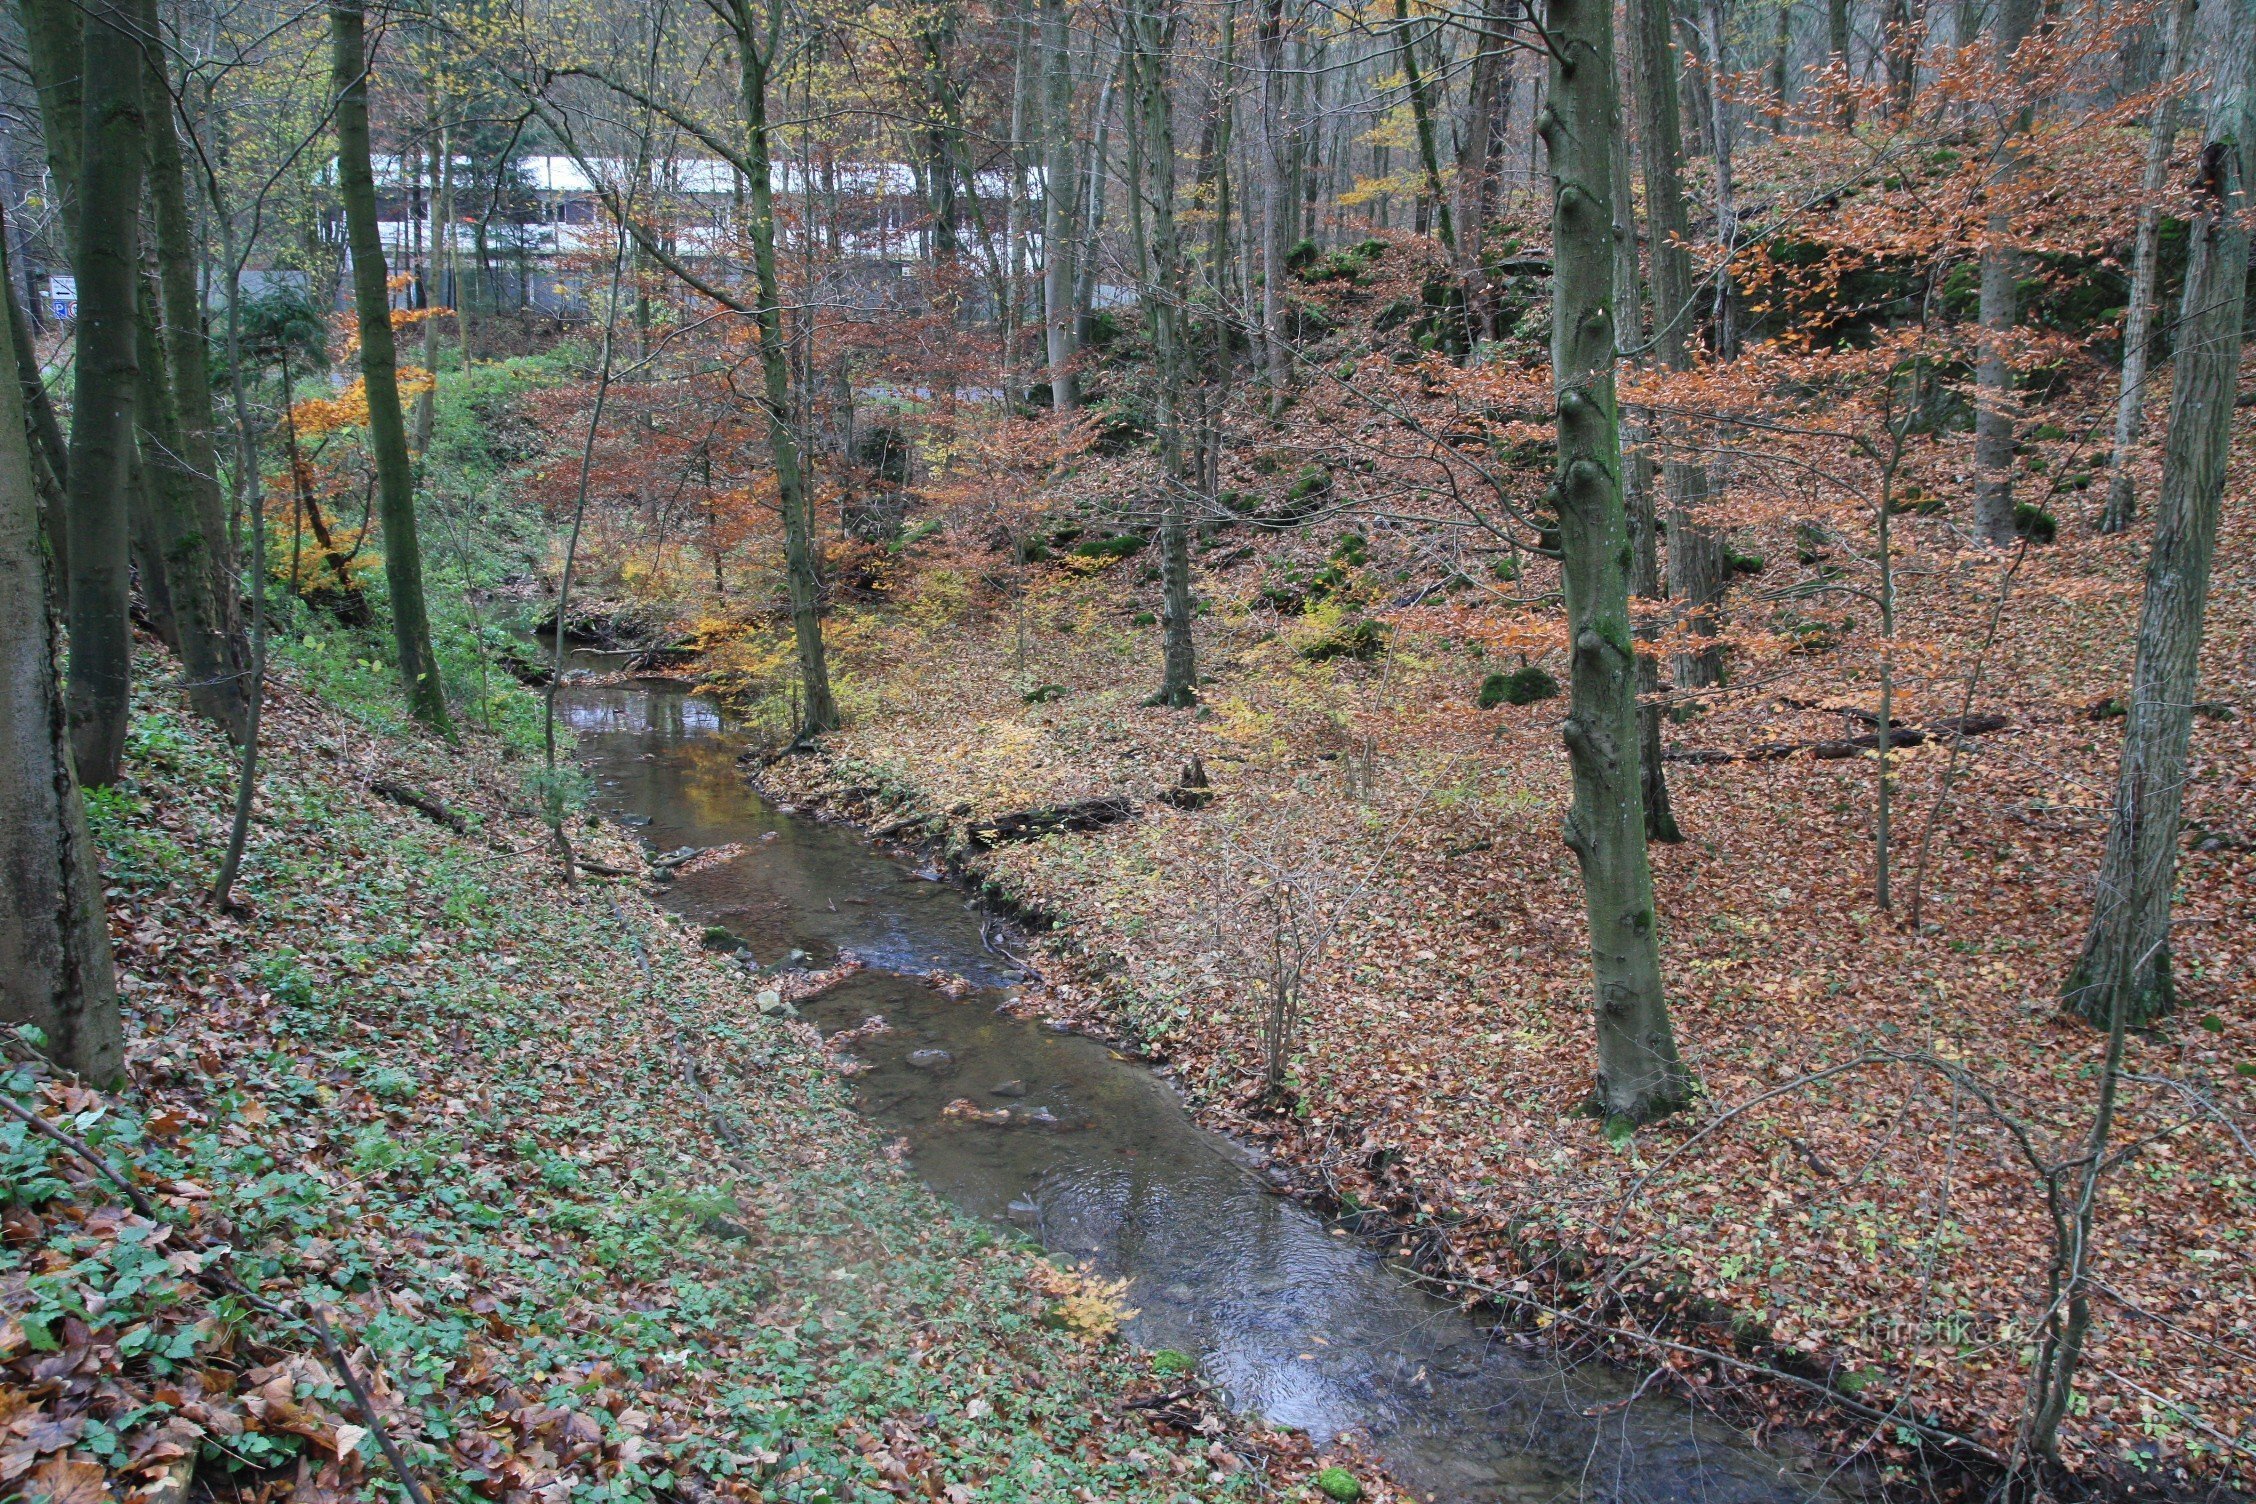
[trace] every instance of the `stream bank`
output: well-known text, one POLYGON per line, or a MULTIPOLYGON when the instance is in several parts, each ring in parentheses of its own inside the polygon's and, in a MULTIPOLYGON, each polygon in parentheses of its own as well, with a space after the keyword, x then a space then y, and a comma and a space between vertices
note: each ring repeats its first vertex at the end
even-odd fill
POLYGON ((742 940, 754 965, 801 952, 818 967, 850 952, 865 968, 802 1007, 833 1041, 863 1112, 897 1135, 920 1176, 960 1208, 1027 1232, 1103 1281, 1127 1281, 1128 1335, 1146 1347, 1187 1354, 1235 1406, 1324 1442, 1359 1435, 1417 1495, 1460 1501, 1786 1501, 1829 1489, 1815 1457, 1769 1455, 1676 1398, 1599 1363, 1573 1363, 1522 1335, 1489 1328, 1428 1293, 1363 1240, 1284 1195, 1261 1154, 1197 1126, 1172 1084, 1099 1041, 1021 1016, 1018 969, 989 945, 987 915, 932 868, 896 862, 838 823, 817 823, 756 795, 739 763, 747 749, 718 708, 668 683, 580 683, 559 695, 604 813, 631 823, 652 851, 712 850, 714 862, 687 862, 662 899, 676 914, 742 940))

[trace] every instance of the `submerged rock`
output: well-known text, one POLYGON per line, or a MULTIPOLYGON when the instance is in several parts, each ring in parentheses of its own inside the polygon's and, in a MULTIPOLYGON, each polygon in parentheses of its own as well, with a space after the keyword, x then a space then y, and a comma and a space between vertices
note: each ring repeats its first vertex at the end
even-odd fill
POLYGON ((952 1072, 956 1060, 950 1051, 936 1048, 926 1048, 910 1052, 906 1058, 906 1063, 913 1068, 938 1073, 952 1072))
POLYGON ((996 1084, 990 1088, 990 1094, 1005 1097, 1024 1097, 1027 1093, 1027 1087, 1023 1080, 1013 1079, 996 1084))

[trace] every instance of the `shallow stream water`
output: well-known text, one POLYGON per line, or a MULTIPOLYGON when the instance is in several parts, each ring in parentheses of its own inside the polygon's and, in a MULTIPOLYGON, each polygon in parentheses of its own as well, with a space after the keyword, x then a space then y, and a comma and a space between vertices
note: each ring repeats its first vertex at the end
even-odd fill
POLYGON ((756 794, 736 759, 745 746, 713 704, 656 681, 622 685, 568 683, 559 698, 606 816, 632 823, 656 852, 744 843, 743 857, 680 878, 665 899, 678 913, 741 937, 762 964, 802 950, 816 967, 849 948, 870 967, 806 1006, 827 1034, 881 1015, 891 1027, 852 1046, 870 1068, 855 1081, 863 1111, 906 1138, 922 1177, 963 1210, 1029 1231, 1049 1249, 1130 1282, 1131 1339, 1192 1354, 1234 1407, 1326 1439, 1358 1430, 1404 1484, 1437 1501, 1676 1501, 1725 1504, 1808 1499, 1828 1492, 1821 1474, 1765 1453, 1731 1430, 1694 1416, 1681 1399, 1636 1395, 1638 1377, 1590 1363, 1571 1369, 1423 1292, 1371 1247, 1269 1187, 1252 1152, 1195 1124, 1167 1080, 1095 1041, 996 1011, 1016 973, 983 944, 983 914, 961 891, 886 856, 849 829, 786 814, 756 794), (981 990, 953 1001, 917 978, 936 969, 971 979, 981 990), (959 1097, 1011 1120, 1003 1126, 942 1116, 959 1097))

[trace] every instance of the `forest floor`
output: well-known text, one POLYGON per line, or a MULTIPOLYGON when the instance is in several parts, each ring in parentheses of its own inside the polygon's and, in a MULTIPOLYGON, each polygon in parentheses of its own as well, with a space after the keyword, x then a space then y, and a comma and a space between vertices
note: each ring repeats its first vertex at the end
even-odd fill
MULTIPOLYGON (((2111 788, 2140 574, 2139 537, 2094 538, 2077 517, 2015 567, 1955 550, 1946 522, 1907 517, 1901 723, 1935 728, 1968 709, 2003 725, 1962 741, 1933 734, 1896 763, 1893 910, 1874 901, 1874 755, 1812 745, 1871 732, 1870 657, 1770 645, 1697 715, 1666 727, 1673 798, 1687 841, 1655 848, 1664 962, 1678 1038, 1702 1087, 1693 1109, 1622 1142, 1584 1114, 1592 1063, 1579 882, 1558 831, 1569 793, 1557 702, 1476 706, 1484 675, 1534 664, 1566 678, 1554 631, 1483 629, 1477 613, 1401 604, 1386 524, 1209 528, 1199 547, 1201 710, 1155 710, 1158 589, 1148 558, 1087 550, 1028 568, 935 537, 886 576, 881 603, 843 610, 833 624, 849 726, 769 773, 775 791, 962 854, 972 874, 1057 926, 1045 1008, 1120 1033, 1167 1062, 1210 1121, 1264 1143, 1342 1207, 1368 1210, 1476 1295, 1532 1318, 1639 1332, 1622 1350, 1679 1367, 1692 1388, 1736 1382, 1741 1419, 1801 1425, 1821 1384, 1839 1447, 1908 1467, 1921 1440, 1994 1467, 2014 1444, 2055 1245, 2038 1172, 2080 1153, 2105 1040, 2058 1013, 2058 987, 2086 926, 2111 788), (1279 971, 1304 961, 1306 986, 1286 1105, 1261 1100, 1264 1000, 1279 971), (1124 796, 1134 819, 983 850, 977 831, 1009 813, 1124 796), (1212 778, 1211 804, 1178 809, 1167 795, 1194 754, 1212 778), (1337 590, 1278 605, 1277 585, 1330 571, 1337 590), (1949 808, 1933 819, 1946 767, 1956 766, 1949 808), (1694 1349, 1793 1374, 1782 1381, 1694 1349)), ((2249 1474, 2256 1454, 2256 1181, 2241 1130, 2256 1094, 2256 512, 2228 504, 2217 556, 2175 920, 2180 1013, 2133 1042, 2119 1143, 2136 1146, 2100 1188, 2094 1255, 2104 1297, 2062 1450, 2087 1475, 2166 1491, 2249 1474)), ((1232 439, 1225 482, 1276 488, 1242 461, 1268 439, 1232 439)), ((1793 557, 1784 527, 1740 546, 1793 557)), ((1079 485, 1132 490, 1117 464, 1079 485)), ((2245 440, 2230 494, 2251 491, 2245 440)))
MULTIPOLYGON (((809 1025, 759 1016, 744 973, 708 955, 632 881, 563 884, 526 786, 527 760, 482 737, 461 752, 390 734, 397 702, 355 720, 286 670, 270 692, 259 814, 233 917, 207 902, 235 773, 227 748, 161 689, 141 694, 125 781, 92 796, 127 1011, 131 1082, 114 1097, 11 1065, 6 1099, 108 1160, 146 1202, 140 1210, 76 1153, 13 1117, 0 1120, 5 1240, 0 1259, 0 1488, 81 1504, 116 1497, 315 1501, 386 1495, 395 1487, 368 1425, 297 1313, 320 1301, 393 1439, 434 1499, 949 1500, 1302 1497, 1306 1447, 1213 1416, 1202 1435, 1160 1434, 1127 1404, 1162 1387, 1115 1337, 1105 1292, 946 1210, 859 1117, 809 1025), (461 831, 371 790, 383 780, 431 800, 461 831)), ((610 827, 574 832, 585 855, 641 873, 640 848, 610 827)), ((151 654, 144 683, 177 672, 151 654)))

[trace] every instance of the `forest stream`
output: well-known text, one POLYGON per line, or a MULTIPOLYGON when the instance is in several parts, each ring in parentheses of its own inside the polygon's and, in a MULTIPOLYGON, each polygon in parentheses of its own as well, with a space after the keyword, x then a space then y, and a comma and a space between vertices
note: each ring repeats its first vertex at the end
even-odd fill
POLYGON ((1372 1247, 1267 1184, 1256 1153, 1196 1125, 1169 1081, 1096 1041, 997 1011, 1019 974, 983 943, 984 913, 959 889, 880 853, 851 829, 789 814, 757 795, 736 758, 748 745, 714 704, 660 681, 600 685, 576 676, 558 696, 605 817, 634 825, 655 852, 743 843, 743 857, 681 876, 664 899, 675 912, 743 939, 755 963, 772 964, 800 950, 815 967, 850 949, 868 968, 802 1007, 827 1035, 881 1015, 889 1027, 851 1045, 868 1069, 855 1080, 861 1110, 905 1139, 922 1178, 960 1209, 1035 1236, 1049 1251, 1129 1284, 1127 1336, 1142 1347, 1188 1352, 1232 1406, 1324 1440, 1356 1430, 1404 1485, 1440 1502, 1594 1500, 1641 1504, 1728 1504, 1809 1499, 1830 1492, 1822 1467, 1769 1454, 1670 1395, 1639 1392, 1639 1375, 1588 1362, 1570 1367, 1428 1294, 1372 1247), (980 990, 954 1001, 920 979, 934 970, 969 978, 980 990), (1002 1126, 942 1116, 959 1097, 1010 1121, 1002 1126))

